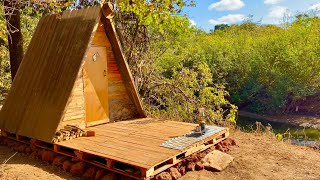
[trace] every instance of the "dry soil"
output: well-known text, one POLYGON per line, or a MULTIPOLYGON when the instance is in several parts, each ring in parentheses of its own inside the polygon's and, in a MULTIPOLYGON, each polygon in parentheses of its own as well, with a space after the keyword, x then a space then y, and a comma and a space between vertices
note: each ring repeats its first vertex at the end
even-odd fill
POLYGON ((229 154, 235 157, 235 159, 233 163, 223 171, 218 173, 213 173, 208 171, 192 172, 187 173, 182 179, 183 180, 191 179, 198 180, 207 180, 238 179, 263 180, 267 179, 274 180, 290 180, 294 179, 309 180, 320 180, 320 152, 306 147, 290 145, 290 144, 284 142, 280 142, 270 135, 265 134, 263 135, 251 133, 250 134, 237 131, 232 134, 232 137, 237 141, 237 146, 234 146, 229 154))

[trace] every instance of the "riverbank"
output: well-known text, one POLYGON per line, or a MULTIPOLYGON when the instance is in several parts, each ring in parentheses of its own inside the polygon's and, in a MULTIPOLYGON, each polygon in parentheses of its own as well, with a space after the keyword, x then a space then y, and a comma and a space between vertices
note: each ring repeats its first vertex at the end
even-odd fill
MULTIPOLYGON (((182 180, 191 180, 196 179, 201 180, 224 179, 306 179, 315 180, 320 178, 320 152, 307 147, 290 145, 290 144, 278 141, 274 137, 274 136, 251 133, 246 133, 236 130, 231 132, 231 138, 236 140, 237 145, 232 147, 230 154, 235 157, 234 162, 222 172, 214 173, 207 171, 192 172, 183 177, 182 180)), ((0 179, 18 179, 22 180, 35 179, 46 179, 51 180, 60 179, 79 179, 74 177, 73 177, 57 168, 26 156, 19 154, 15 154, 6 164, 2 164, 0 170, 0 179)), ((3 162, 12 156, 15 152, 5 146, 0 146, 0 161, 3 162)))

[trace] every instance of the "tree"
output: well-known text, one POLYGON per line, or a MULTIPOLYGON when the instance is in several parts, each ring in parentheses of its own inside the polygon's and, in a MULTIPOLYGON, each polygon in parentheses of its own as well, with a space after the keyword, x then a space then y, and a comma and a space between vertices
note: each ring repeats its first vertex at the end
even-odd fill
POLYGON ((56 1, 38 1, 30 0, 32 1, 10 0, 4 0, 3 5, 6 22, 6 26, 8 37, 8 45, 10 61, 11 77, 13 81, 15 76, 22 61, 23 57, 24 41, 22 32, 21 27, 21 15, 24 14, 28 16, 31 16, 35 18, 39 17, 39 15, 44 14, 48 14, 54 12, 58 12, 69 7, 73 4, 73 0, 67 0, 55 2, 56 1))
POLYGON ((6 25, 8 34, 8 43, 10 59, 11 71, 11 77, 13 81, 23 57, 23 39, 21 29, 20 16, 19 5, 19 1, 17 0, 4 0, 4 9, 6 21, 6 25))
POLYGON ((221 30, 226 30, 224 29, 231 27, 227 24, 217 24, 219 25, 215 25, 215 27, 214 31, 221 30))

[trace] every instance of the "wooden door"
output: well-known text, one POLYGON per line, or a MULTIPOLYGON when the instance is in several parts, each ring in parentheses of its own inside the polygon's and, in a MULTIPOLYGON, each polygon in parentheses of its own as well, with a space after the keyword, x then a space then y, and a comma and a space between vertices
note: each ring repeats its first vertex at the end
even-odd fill
POLYGON ((108 95, 108 90, 107 67, 107 51, 106 47, 94 46, 89 48, 87 54, 83 71, 84 87, 85 94, 86 114, 86 120, 87 126, 90 126, 104 123, 109 122, 109 118, 108 95))

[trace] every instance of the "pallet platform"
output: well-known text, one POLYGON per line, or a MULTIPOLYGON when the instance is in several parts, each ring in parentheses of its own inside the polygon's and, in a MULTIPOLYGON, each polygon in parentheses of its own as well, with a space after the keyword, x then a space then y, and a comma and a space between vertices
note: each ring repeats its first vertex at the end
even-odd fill
POLYGON ((229 131, 226 129, 183 150, 177 150, 165 148, 159 145, 172 138, 186 134, 192 131, 198 125, 188 123, 173 121, 165 121, 157 119, 145 118, 135 120, 112 123, 105 124, 87 128, 85 130, 95 131, 96 136, 90 137, 82 137, 61 142, 54 144, 44 142, 36 140, 30 140, 29 138, 5 132, 1 132, 3 136, 25 143, 30 143, 34 145, 45 149, 54 151, 57 153, 72 157, 75 157, 83 161, 135 179, 149 179, 153 176, 173 166, 192 154, 198 152, 205 150, 223 140, 229 136, 229 131))

